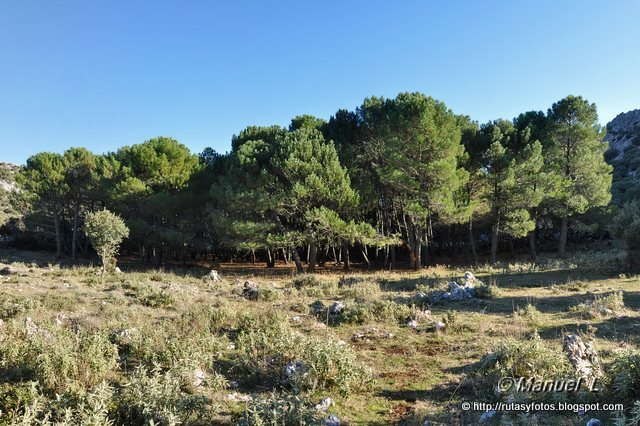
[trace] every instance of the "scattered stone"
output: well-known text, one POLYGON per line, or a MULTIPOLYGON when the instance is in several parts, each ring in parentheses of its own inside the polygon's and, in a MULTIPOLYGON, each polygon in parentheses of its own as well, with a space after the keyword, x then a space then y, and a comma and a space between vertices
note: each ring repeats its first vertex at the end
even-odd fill
POLYGON ((418 321, 422 321, 430 319, 432 316, 431 311, 429 310, 422 310, 424 311, 420 311, 415 315, 416 317, 415 319, 418 321))
POLYGON ((116 266, 114 270, 116 274, 117 273, 121 273, 122 272, 120 268, 116 266))
POLYGON ((297 376, 302 376, 306 373, 307 367, 300 361, 294 361, 287 363, 284 369, 284 376, 287 382, 288 381, 297 376))
POLYGON ((231 343, 228 345, 227 345, 226 349, 229 350, 235 350, 236 348, 235 344, 231 343))
POLYGON ((212 270, 202 278, 206 281, 210 281, 215 283, 223 281, 222 280, 222 279, 218 272, 216 270, 212 270))
POLYGON ((607 316, 613 315, 614 313, 614 311, 612 309, 604 307, 601 307, 599 310, 600 315, 607 316))
POLYGON ((341 314, 344 310, 345 306, 343 302, 339 301, 334 303, 329 307, 329 314, 332 315, 337 315, 341 314))
POLYGON ((252 300, 256 300, 258 297, 258 289, 257 284, 249 280, 248 280, 244 282, 243 291, 243 296, 247 299, 252 300))
POLYGON ((128 329, 124 329, 117 332, 116 335, 121 338, 127 338, 131 336, 137 332, 137 329, 135 328, 132 328, 128 329))
POLYGON ((437 331, 441 331, 445 329, 446 328, 446 324, 443 324, 445 323, 438 321, 440 322, 436 322, 435 327, 435 328, 437 331))
POLYGON ((381 331, 374 327, 372 327, 356 333, 351 337, 351 341, 372 341, 386 339, 390 339, 394 338, 394 333, 388 333, 381 331))
POLYGON ((28 336, 33 335, 37 333, 39 329, 38 327, 33 321, 31 317, 27 317, 25 323, 26 328, 28 336))
POLYGON ((495 410, 489 410, 482 414, 483 415, 479 418, 479 422, 482 423, 489 421, 489 420, 495 416, 496 412, 495 410))
POLYGON ((62 326, 65 319, 67 319, 67 316, 63 314, 60 313, 56 315, 55 320, 57 326, 62 326))
POLYGON ((318 316, 326 314, 326 307, 321 300, 317 300, 310 304, 309 306, 311 310, 311 311, 314 315, 318 316))
POLYGON ((196 368, 193 373, 193 379, 192 383, 194 387, 198 387, 202 385, 204 382, 206 378, 206 374, 202 369, 198 368, 196 368))
POLYGON ((326 397, 320 401, 321 402, 314 407, 317 412, 326 413, 329 408, 334 405, 334 401, 330 397, 326 397))
POLYGON ((345 346, 346 344, 347 343, 343 340, 338 340, 337 343, 338 346, 345 346))
POLYGON ((338 417, 334 414, 330 414, 325 420, 325 425, 328 426, 340 426, 340 421, 338 417))
POLYGON ((298 324, 302 321, 300 316, 295 316, 291 318, 291 322, 298 324))
POLYGON ((250 395, 240 394, 236 392, 232 392, 234 393, 227 394, 226 399, 230 401, 237 402, 248 402, 252 400, 252 398, 250 395))
POLYGON ((593 418, 587 422, 586 426, 604 426, 604 425, 599 419, 593 418))
POLYGON ((463 287, 455 282, 449 282, 449 291, 445 293, 441 297, 441 299, 455 301, 460 300, 469 299, 474 297, 474 284, 468 281, 467 281, 463 287))
POLYGON ((415 329, 418 327, 418 322, 415 320, 411 320, 407 323, 407 327, 409 327, 415 329))
POLYGON ((465 282, 469 281, 472 282, 476 282, 477 280, 472 272, 468 271, 466 271, 463 277, 465 280, 465 282))
POLYGON ((578 376, 587 379, 598 378, 603 375, 599 359, 596 350, 591 342, 584 343, 578 335, 573 334, 571 335, 565 335, 563 342, 563 351, 566 353, 578 376))

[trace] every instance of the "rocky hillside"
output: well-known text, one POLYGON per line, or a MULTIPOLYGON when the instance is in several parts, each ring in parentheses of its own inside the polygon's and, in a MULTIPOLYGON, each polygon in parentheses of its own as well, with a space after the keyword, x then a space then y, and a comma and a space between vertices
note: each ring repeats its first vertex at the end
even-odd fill
POLYGON ((0 188, 6 191, 11 191, 16 189, 15 180, 15 174, 18 172, 19 168, 17 165, 8 163, 0 162, 0 188))
POLYGON ((605 140, 609 142, 611 155, 614 159, 619 160, 623 157, 624 150, 631 145, 640 137, 640 108, 629 112, 617 115, 612 121, 607 124, 607 133, 605 140))
POLYGON ((607 124, 607 133, 605 140, 609 142, 609 149, 607 152, 607 160, 614 166, 613 186, 612 190, 614 203, 618 204, 631 199, 640 198, 640 174, 638 171, 640 167, 640 108, 626 113, 622 113, 615 117, 611 122, 607 124))

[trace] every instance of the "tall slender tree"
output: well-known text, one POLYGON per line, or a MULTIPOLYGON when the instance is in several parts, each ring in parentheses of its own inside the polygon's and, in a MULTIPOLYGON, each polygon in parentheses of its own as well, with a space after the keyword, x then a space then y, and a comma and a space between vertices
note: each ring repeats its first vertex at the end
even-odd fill
POLYGON ((607 146, 603 139, 604 135, 598 121, 596 105, 579 96, 569 96, 553 104, 548 111, 550 123, 550 143, 549 155, 551 163, 561 179, 555 202, 555 211, 561 221, 559 244, 559 255, 565 257, 567 242, 569 219, 575 215, 586 212, 589 208, 607 205, 611 199, 612 167, 603 159, 607 146))

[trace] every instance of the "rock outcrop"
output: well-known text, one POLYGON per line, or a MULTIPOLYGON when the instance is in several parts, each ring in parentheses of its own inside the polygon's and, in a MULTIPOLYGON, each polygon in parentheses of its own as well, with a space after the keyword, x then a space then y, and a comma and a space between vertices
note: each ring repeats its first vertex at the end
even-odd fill
POLYGON ((605 139, 609 144, 609 149, 611 153, 611 158, 615 160, 621 160, 625 149, 632 144, 634 140, 640 136, 640 108, 629 112, 618 114, 612 121, 607 124, 607 132, 605 139))

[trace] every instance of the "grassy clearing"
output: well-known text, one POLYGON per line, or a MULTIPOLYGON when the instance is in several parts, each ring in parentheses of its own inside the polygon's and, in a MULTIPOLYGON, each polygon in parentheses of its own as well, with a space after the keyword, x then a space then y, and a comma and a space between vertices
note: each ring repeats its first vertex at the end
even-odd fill
MULTIPOLYGON (((0 418, 3 423, 56 424, 225 424, 321 424, 332 414, 346 424, 464 424, 477 424, 482 413, 460 410, 462 401, 492 402, 506 397, 493 392, 499 376, 561 378, 571 372, 561 351, 563 333, 577 333, 596 344, 605 370, 604 388, 597 401, 624 401, 629 410, 640 396, 640 358, 635 350, 640 340, 640 278, 621 276, 605 266, 613 255, 581 255, 569 261, 480 267, 472 271, 487 284, 478 298, 459 301, 441 301, 431 296, 447 290, 447 281, 461 278, 465 271, 436 266, 417 273, 333 273, 294 277, 282 272, 266 275, 222 266, 220 284, 203 280, 206 270, 125 272, 100 279, 97 267, 57 267, 47 256, 13 252, 0 252, 0 263, 10 266, 11 274, 0 276, 0 418), (247 299, 242 287, 248 278, 258 286, 257 298, 247 299), (334 403, 324 407, 320 402, 327 397, 334 403)), ((493 423, 582 425, 587 421, 574 413, 542 413, 513 415, 492 418, 493 423)), ((607 421, 611 413, 588 413, 607 421)))

